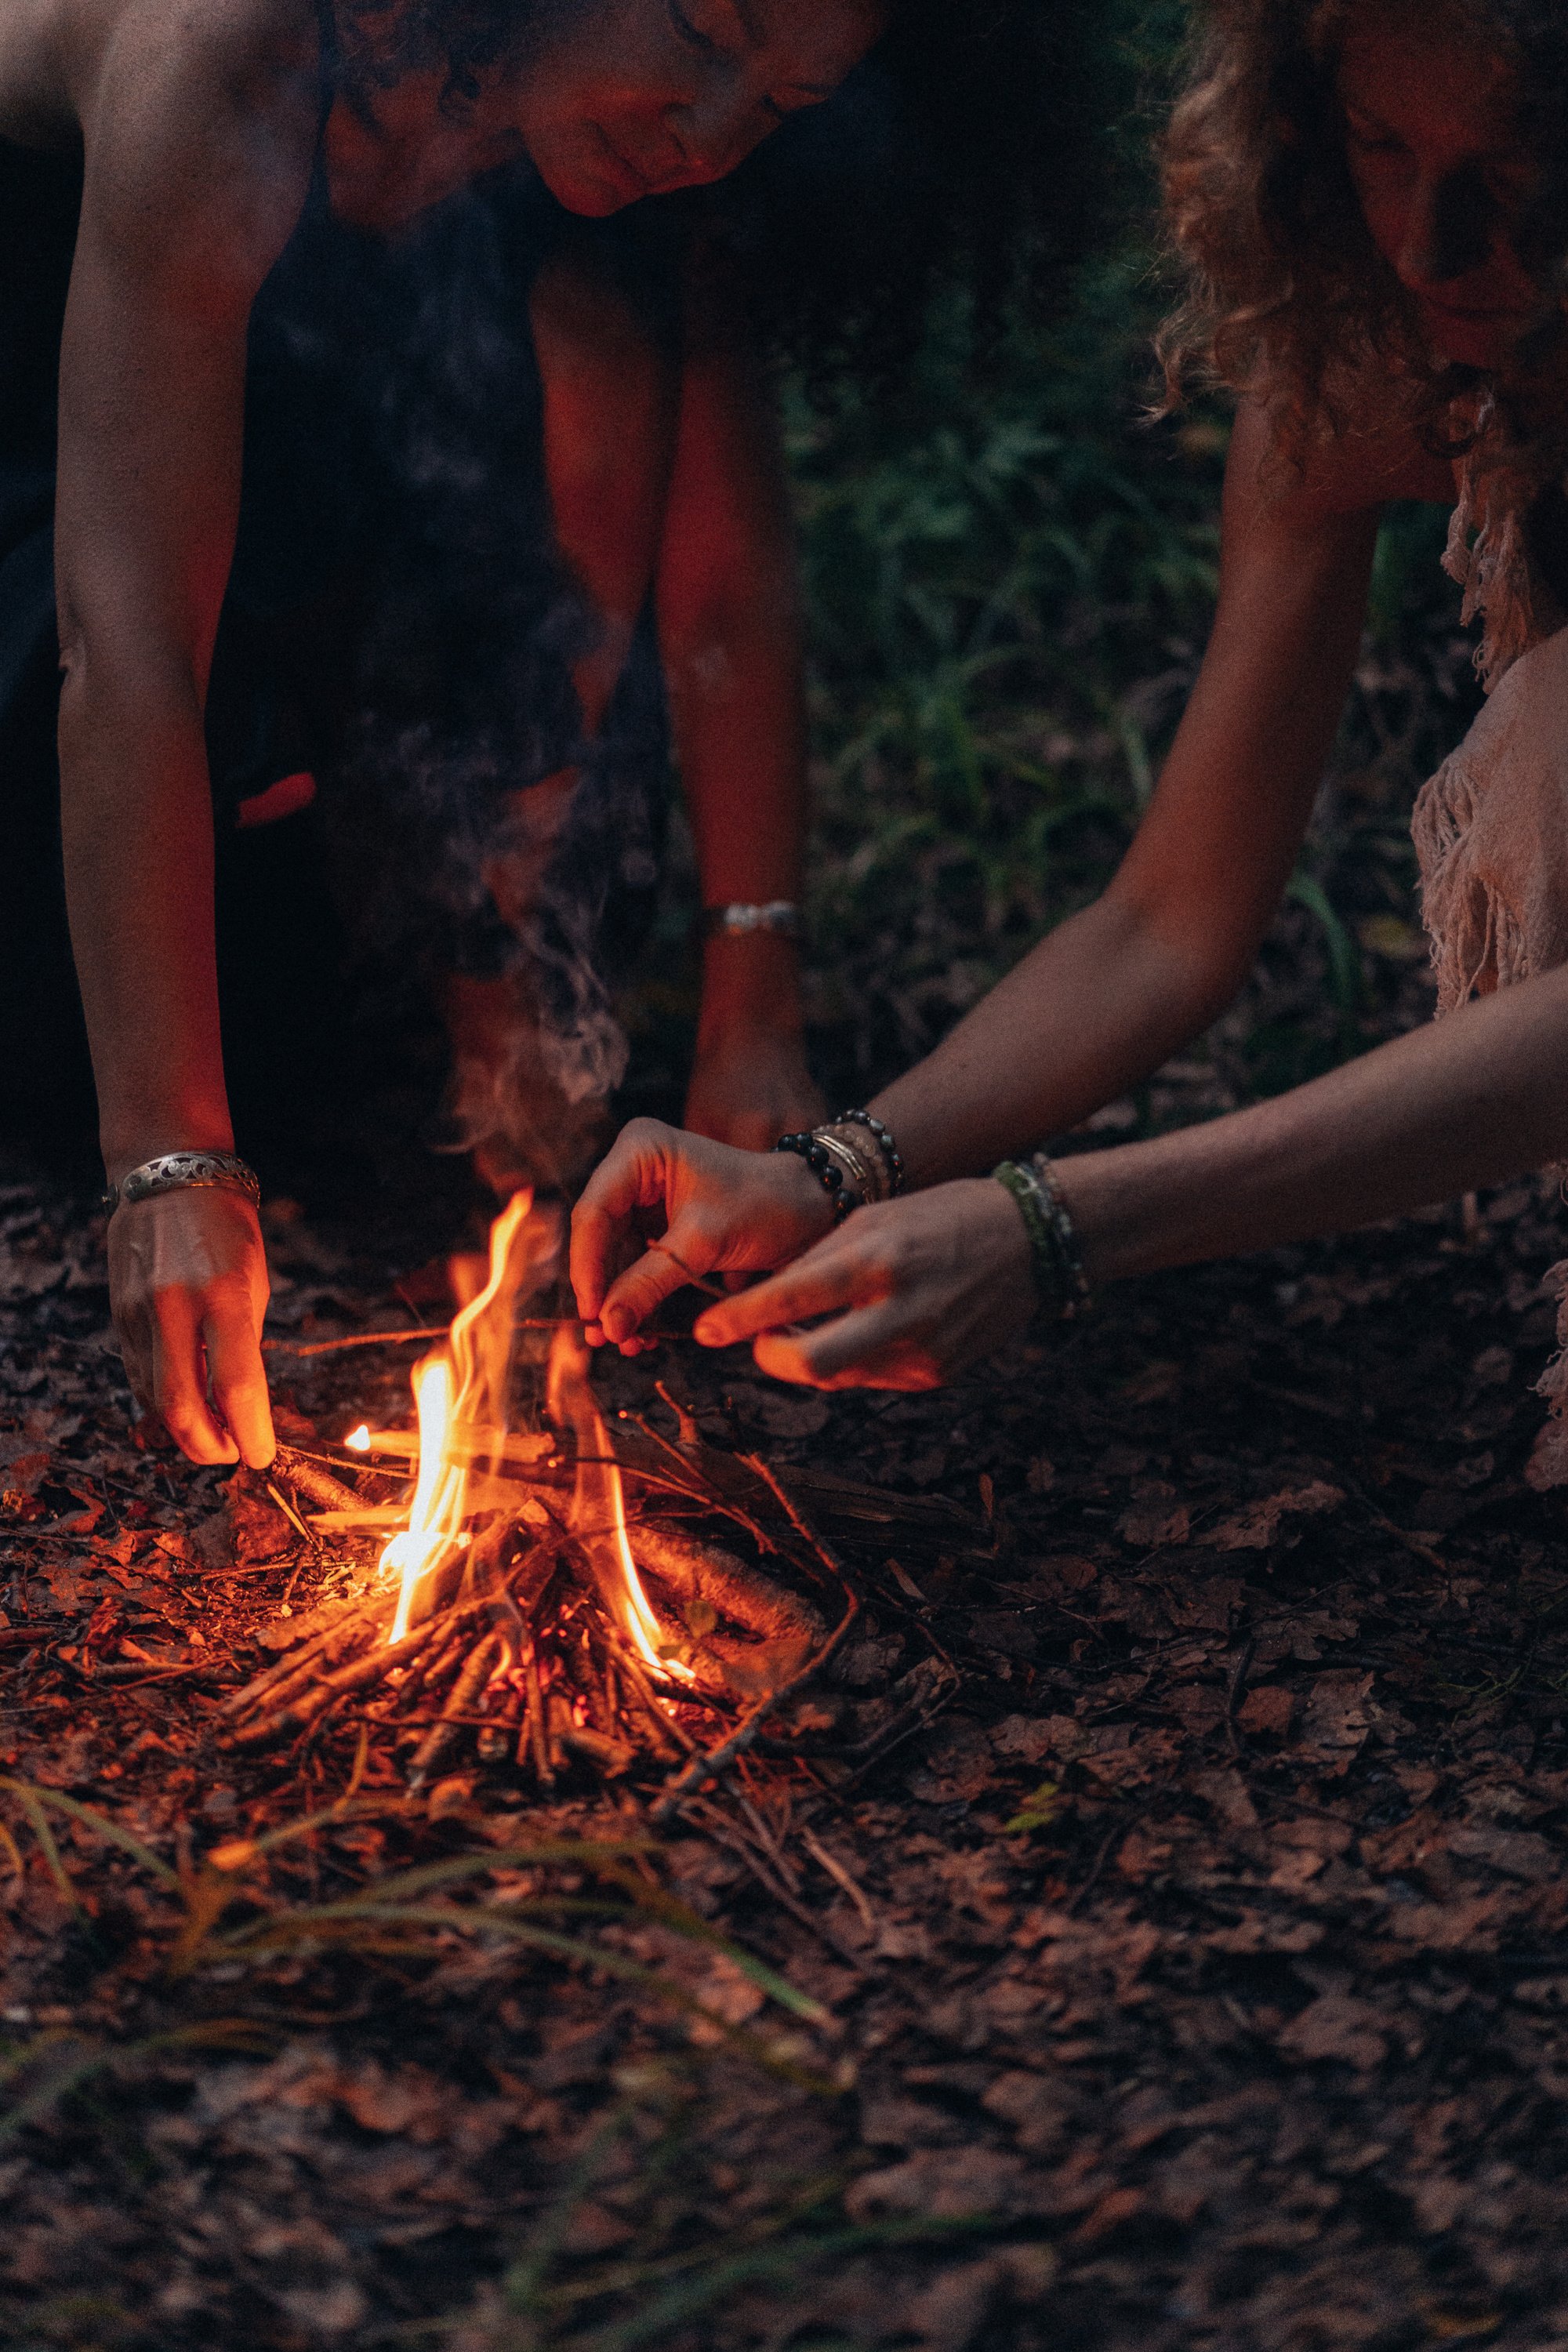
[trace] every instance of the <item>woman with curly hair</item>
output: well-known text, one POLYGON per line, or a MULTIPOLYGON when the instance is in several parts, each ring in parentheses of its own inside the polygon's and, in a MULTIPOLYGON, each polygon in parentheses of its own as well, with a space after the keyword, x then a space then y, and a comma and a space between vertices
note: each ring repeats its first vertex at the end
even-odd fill
MULTIPOLYGON (((1169 210, 1193 291, 1164 347, 1173 381, 1195 366, 1239 396, 1225 495, 1220 603, 1202 672, 1142 829, 1103 898, 1058 928, 929 1057, 857 1115, 759 1160, 639 1121, 626 1132, 578 1204, 573 1254, 579 1306, 604 1339, 633 1348, 642 1318, 690 1272, 784 1270, 704 1312, 696 1333, 713 1346, 751 1339, 761 1368, 795 1382, 934 1386, 1026 1323, 1037 1288, 1055 1312, 1074 1312, 1094 1284, 1355 1226, 1568 1158, 1568 546, 1560 479, 1568 446, 1564 254, 1568 245, 1568 36, 1559 6, 1524 0, 1207 0, 1194 72, 1164 142, 1169 210), (1493 695, 1468 739, 1424 792, 1415 824, 1444 1017, 1279 1098, 1150 1142, 979 1171, 1075 1124, 1142 1079, 1224 1009, 1250 965, 1296 860, 1358 650, 1381 509, 1395 498, 1444 499, 1456 509, 1449 560, 1486 625, 1481 658, 1493 695)), ((1551 1422, 1535 1475, 1568 1476, 1568 1424, 1551 1422)), ((1547 1392, 1568 1394, 1562 1363, 1547 1392)))
MULTIPOLYGON (((779 457, 758 357, 767 341, 884 340, 942 245, 1037 262, 1071 222, 1022 125, 1058 88, 1071 136, 1073 11, 1005 0, 980 38, 929 0, 28 0, 0 30, 0 740, 14 845, 42 834, 57 747, 65 886, 110 1183, 110 1295, 133 1393, 195 1460, 267 1462, 273 1444, 258 1332, 268 1286, 251 1173, 233 1154, 213 946, 215 831, 296 815, 317 789, 363 896, 393 902, 447 994, 460 1113, 494 1180, 568 1170, 617 1064, 599 950, 647 893, 655 868, 667 692, 712 927, 689 1117, 710 1135, 758 1141, 817 1107, 802 1058, 790 905, 797 897, 805 775, 794 578, 779 457)), ((19 920, 40 868, 13 856, 6 886, 19 920)))

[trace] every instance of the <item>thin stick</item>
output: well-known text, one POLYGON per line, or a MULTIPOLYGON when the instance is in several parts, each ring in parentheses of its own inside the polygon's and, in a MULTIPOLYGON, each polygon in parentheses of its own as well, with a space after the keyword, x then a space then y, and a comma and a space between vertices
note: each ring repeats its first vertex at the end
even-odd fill
MULTIPOLYGON (((290 1353, 300 1358, 312 1358, 363 1347, 421 1343, 447 1339, 450 1326, 431 1327, 349 1335, 323 1341, 303 1344, 280 1339, 268 1339, 262 1342, 264 1351, 290 1353)), ((553 1330, 565 1321, 576 1321, 577 1318, 522 1318, 510 1327, 514 1330, 553 1330)))
POLYGON ((679 1433, 679 1444, 695 1451, 700 1450, 703 1443, 700 1428, 690 1408, 680 1403, 671 1393, 663 1381, 655 1381, 656 1392, 677 1418, 679 1433))
POLYGON ((711 1800, 694 1799, 689 1810, 706 1829, 707 1833, 737 1855, 773 1899, 776 1901, 859 1976, 867 1975, 865 1960, 842 1940, 829 1924, 816 1915, 770 1868, 765 1868, 750 1842, 711 1800))
POLYGON ((332 1661, 367 1632, 374 1633, 377 1612, 390 1622, 390 1595, 377 1594, 374 1600, 348 1610, 340 1622, 256 1675, 233 1698, 224 1703, 224 1711, 230 1714, 246 1712, 268 1695, 278 1696, 279 1685, 307 1677, 322 1659, 332 1661))
POLYGON ((664 1255, 681 1270, 688 1285, 713 1299, 722 1301, 731 1295, 722 1286, 702 1277, 690 1268, 683 1259, 662 1240, 647 1244, 647 1254, 664 1255))
POLYGON ((829 1876, 848 1895, 868 1933, 876 1934, 877 1921, 868 1898, 858 1883, 837 1857, 817 1839, 808 1828, 803 1828, 800 1832, 802 1843, 829 1876))
POLYGON ((687 1475, 681 1484, 659 1478, 658 1475, 631 1464, 620 1464, 624 1475, 641 1477, 645 1482, 684 1493, 710 1514, 716 1510, 744 1528, 764 1555, 778 1556, 780 1547, 743 1508, 702 1479, 701 1472, 640 1414, 628 1415, 636 1427, 669 1456, 687 1475))
POLYGON ((809 1685, 838 1652, 862 1609, 859 1599, 851 1591, 847 1612, 822 1649, 801 1671, 760 1700, 730 1738, 716 1748, 694 1759, 668 1788, 651 1816, 657 1824, 665 1825, 675 1817, 684 1798, 717 1780, 753 1744, 766 1718, 809 1685))
POLYGON ((746 1454, 739 1457, 743 1464, 756 1473, 774 1495, 796 1532, 811 1549, 846 1595, 853 1597, 852 1588, 843 1567, 831 1549, 805 1517, 768 1463, 761 1455, 746 1454))
POLYGON ((321 1508, 335 1509, 356 1507, 361 1500, 357 1493, 285 1444, 277 1447, 272 1466, 277 1475, 286 1480, 302 1497, 321 1508))
POLYGON ((503 1637, 493 1630, 483 1635, 469 1654, 456 1680, 435 1727, 429 1732, 414 1757, 409 1776, 410 1790, 418 1791, 458 1739, 463 1721, 479 1696, 505 1647, 503 1637))
POLYGON ((263 1715, 253 1717, 228 1735, 228 1744, 238 1747, 261 1746, 292 1728, 306 1728, 334 1701, 382 1679, 389 1671, 410 1661, 434 1634, 447 1635, 477 1612, 477 1605, 469 1602, 454 1609, 444 1618, 428 1620, 397 1644, 381 1643, 363 1657, 326 1676, 313 1679, 307 1689, 280 1705, 276 1703, 263 1715))
POLYGON ((682 1799, 719 1778, 754 1742, 768 1717, 809 1685, 837 1653, 861 1612, 861 1603, 835 1555, 804 1517, 769 1465, 759 1455, 740 1457, 763 1479, 780 1503, 798 1535, 808 1544, 844 1592, 847 1603, 845 1613, 821 1650, 800 1671, 758 1702, 726 1741, 694 1760, 671 1782, 653 1811, 654 1822, 662 1825, 675 1818, 682 1799))
POLYGON ((664 1755, 679 1754, 682 1747, 689 1756, 698 1753, 697 1745, 680 1724, 669 1716, 659 1704, 638 1663, 626 1648, 616 1640, 616 1658, 620 1671, 631 1686, 646 1715, 664 1739, 664 1755), (672 1738, 680 1747, 671 1748, 672 1738))
POLYGON ((530 1637, 524 1661, 527 1699, 527 1733, 531 1741, 536 1773, 542 1789, 548 1793, 553 1790, 555 1777, 551 1764, 542 1690, 539 1668, 537 1642, 530 1637))
POLYGON ((314 1550, 319 1550, 319 1547, 302 1519, 274 1482, 268 1478, 266 1483, 267 1492, 274 1503, 292 1526, 304 1542, 314 1550))

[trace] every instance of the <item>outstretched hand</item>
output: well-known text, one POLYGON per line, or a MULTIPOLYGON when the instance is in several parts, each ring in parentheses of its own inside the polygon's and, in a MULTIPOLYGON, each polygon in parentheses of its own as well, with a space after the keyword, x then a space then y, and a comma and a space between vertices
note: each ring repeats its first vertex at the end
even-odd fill
POLYGON ((868 1387, 913 1391, 937 1388, 1023 1328, 1036 1303, 1028 1238, 1016 1202, 998 1182, 980 1180, 952 1182, 897 1201, 858 1211, 780 1273, 704 1311, 693 1331, 702 1344, 719 1348, 752 1339, 757 1368, 782 1381, 825 1388, 868 1387))
POLYGON ((644 1118, 630 1122, 588 1182, 573 1215, 570 1271, 578 1308, 591 1345, 617 1344, 626 1354, 638 1351, 638 1332, 664 1299, 688 1282, 712 1275, 758 1273, 784 1265, 831 1228, 832 1211, 819 1181, 795 1155, 744 1151, 644 1118))
POLYGON ((255 1208, 232 1189, 203 1186, 183 1189, 121 1206, 110 1218, 108 1241, 111 1307, 132 1392, 142 1412, 156 1418, 191 1460, 204 1464, 243 1462, 259 1469, 270 1463, 276 1447, 259 1339, 269 1291, 264 1248, 255 1208))

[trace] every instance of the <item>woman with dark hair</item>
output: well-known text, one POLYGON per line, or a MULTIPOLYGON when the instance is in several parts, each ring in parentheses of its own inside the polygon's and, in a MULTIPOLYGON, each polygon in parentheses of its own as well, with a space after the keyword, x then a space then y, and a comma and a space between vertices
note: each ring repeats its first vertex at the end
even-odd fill
POLYGON ((801 1057, 793 930, 805 802, 797 627, 786 509, 757 341, 878 340, 945 239, 1037 258, 1049 246, 1047 174, 1016 133, 1071 10, 1006 0, 980 40, 914 0, 35 0, 0 33, 0 751, 21 837, 58 771, 65 882, 111 1191, 110 1294, 133 1392, 195 1460, 266 1462, 273 1443, 258 1337, 268 1285, 251 1174, 233 1155, 214 964, 214 828, 281 819, 321 793, 363 897, 388 904, 444 992, 454 1043, 455 1108, 492 1179, 569 1173, 619 1063, 600 953, 654 873, 667 690, 710 925, 690 1118, 710 1135, 759 1141, 817 1106, 801 1057), (777 132, 781 162, 716 188, 777 132), (786 118, 822 110, 815 139, 786 118))
MULTIPOLYGON (((713 1346, 751 1339, 763 1370, 815 1385, 932 1386, 1022 1327, 1038 1296, 1055 1314, 1077 1312, 1092 1284, 1351 1227, 1568 1158, 1568 513, 1561 487, 1568 449, 1568 26, 1541 0, 1207 0, 1194 72, 1164 142, 1169 211, 1193 289, 1165 343, 1173 383, 1195 367, 1239 395, 1226 488, 1220 603, 1203 670, 1141 832, 1103 898, 1058 928, 929 1057, 860 1112, 760 1159, 638 1121, 591 1181, 575 1215, 573 1264, 580 1308, 603 1339, 634 1348, 640 1321, 690 1273, 784 1271, 703 1313, 696 1333, 713 1346), (1415 828, 1443 1018, 1279 1099, 1160 1139, 1070 1159, 992 1161, 1071 1127, 1142 1079, 1222 1010, 1249 967, 1296 860, 1358 648, 1381 509, 1395 498, 1445 499, 1455 510, 1448 561, 1486 626, 1479 660, 1493 696, 1468 739, 1421 794, 1415 828)), ((1568 1354, 1542 1383, 1555 1404, 1531 1474, 1542 1484, 1568 1476, 1568 1354)))

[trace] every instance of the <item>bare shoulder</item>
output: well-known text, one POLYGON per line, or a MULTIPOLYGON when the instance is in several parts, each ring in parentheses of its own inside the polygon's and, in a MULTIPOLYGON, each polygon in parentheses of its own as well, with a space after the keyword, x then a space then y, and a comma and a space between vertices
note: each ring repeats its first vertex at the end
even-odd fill
POLYGON ((223 277, 227 254, 246 278, 284 242, 308 187, 320 124, 322 70, 318 16, 310 0, 91 0, 73 20, 68 68, 87 168, 87 211, 127 250, 177 252, 186 237, 216 239, 210 251, 216 277, 223 277))
POLYGON ((1367 385, 1342 404, 1341 428, 1315 444, 1302 461, 1294 462, 1282 454, 1277 420, 1264 398, 1245 399, 1238 409, 1227 474, 1226 503, 1247 509, 1257 523, 1291 536, 1350 521, 1398 499, 1452 503, 1456 494, 1452 464, 1432 454, 1411 414, 1411 402, 1396 387, 1367 385))

